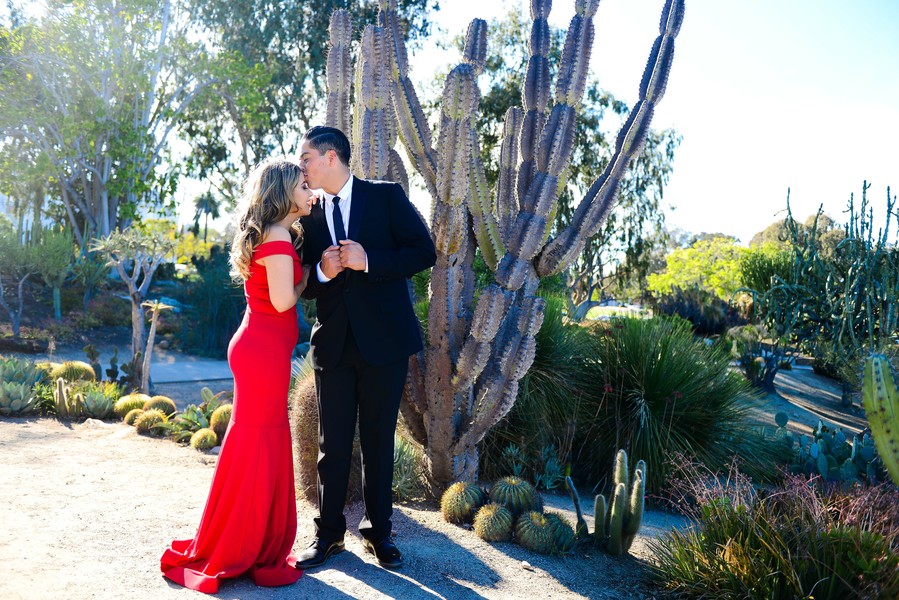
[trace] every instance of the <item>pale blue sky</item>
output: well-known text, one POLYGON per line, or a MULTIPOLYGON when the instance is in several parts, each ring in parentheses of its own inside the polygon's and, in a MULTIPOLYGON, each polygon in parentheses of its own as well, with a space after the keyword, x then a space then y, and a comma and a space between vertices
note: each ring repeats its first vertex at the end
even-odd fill
MULTIPOLYGON (((887 184, 899 193, 899 3, 894 0, 862 0, 852 3, 834 0, 687 0, 684 25, 676 43, 675 59, 667 91, 658 108, 653 126, 675 128, 684 136, 664 200, 674 206, 668 223, 694 232, 719 231, 747 240, 782 215, 789 186, 795 215, 803 219, 822 205, 839 222, 851 192, 859 196, 863 180, 868 179, 876 215, 884 215, 887 184)), ((631 104, 635 101, 641 75, 657 30, 663 0, 602 0, 596 18, 596 40, 590 67, 604 88, 631 104)), ((500 17, 511 3, 494 0, 457 0, 445 2, 437 20, 450 35, 463 33, 472 17, 490 18, 500 17)), ((574 1, 555 0, 550 23, 565 27, 573 14, 574 1)), ((423 50, 411 58, 417 78, 432 70, 438 54, 423 50)))

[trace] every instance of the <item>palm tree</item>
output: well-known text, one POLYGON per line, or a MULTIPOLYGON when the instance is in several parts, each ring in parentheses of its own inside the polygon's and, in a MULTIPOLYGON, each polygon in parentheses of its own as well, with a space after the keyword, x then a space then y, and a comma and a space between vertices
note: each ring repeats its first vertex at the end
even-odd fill
POLYGON ((220 217, 219 209, 220 201, 212 194, 211 190, 195 198, 194 202, 195 210, 195 216, 194 220, 195 228, 198 228, 200 217, 204 215, 204 230, 203 241, 206 242, 208 230, 208 220, 210 216, 214 219, 220 217))

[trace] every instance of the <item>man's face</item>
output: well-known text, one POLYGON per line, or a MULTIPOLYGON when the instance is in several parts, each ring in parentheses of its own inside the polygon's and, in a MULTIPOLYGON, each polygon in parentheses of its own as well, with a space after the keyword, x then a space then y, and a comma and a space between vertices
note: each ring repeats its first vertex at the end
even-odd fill
POLYGON ((328 167, 328 157, 322 154, 317 150, 312 148, 308 140, 301 145, 300 162, 305 174, 307 185, 314 190, 323 187, 328 167))

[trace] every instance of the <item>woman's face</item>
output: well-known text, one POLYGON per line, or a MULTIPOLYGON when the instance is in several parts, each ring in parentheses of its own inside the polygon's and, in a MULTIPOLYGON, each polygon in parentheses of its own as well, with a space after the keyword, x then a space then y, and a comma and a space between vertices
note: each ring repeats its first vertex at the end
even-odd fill
POLYGON ((315 197, 305 180, 305 176, 301 174, 301 176, 293 191, 292 200, 293 207, 290 214, 296 218, 302 217, 310 214, 315 197))

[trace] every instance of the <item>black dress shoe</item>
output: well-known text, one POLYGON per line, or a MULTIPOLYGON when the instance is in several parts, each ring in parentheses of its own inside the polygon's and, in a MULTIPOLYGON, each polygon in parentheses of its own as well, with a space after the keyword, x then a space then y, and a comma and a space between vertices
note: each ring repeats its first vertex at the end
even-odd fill
POLYGON ((363 539, 363 545, 367 551, 375 555, 380 565, 386 568, 396 569, 403 565, 403 559, 401 554, 397 547, 388 536, 376 542, 367 539, 363 539))
POLYGON ((296 564, 296 568, 303 570, 320 566, 325 563, 328 559, 334 555, 344 551, 345 547, 343 540, 336 541, 329 544, 317 538, 316 538, 307 549, 298 555, 296 564))

